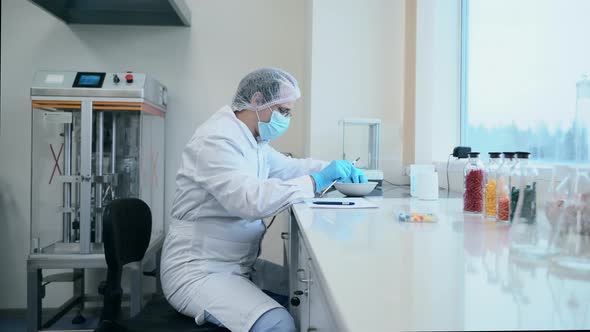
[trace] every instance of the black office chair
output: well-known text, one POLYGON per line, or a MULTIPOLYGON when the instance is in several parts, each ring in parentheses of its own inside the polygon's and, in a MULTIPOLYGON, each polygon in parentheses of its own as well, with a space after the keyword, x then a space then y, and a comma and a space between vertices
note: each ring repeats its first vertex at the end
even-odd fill
POLYGON ((104 295, 104 303, 99 325, 95 332, 162 332, 166 331, 185 332, 215 332, 230 331, 212 324, 197 326, 194 319, 181 314, 171 307, 163 296, 156 295, 143 307, 141 312, 132 318, 119 320, 121 308, 122 293, 121 284, 122 269, 125 264, 142 260, 149 244, 151 232, 152 220, 150 210, 146 203, 139 199, 133 198, 116 199, 105 208, 103 218, 103 238, 105 255, 108 268, 106 284, 103 284, 101 288, 104 295))

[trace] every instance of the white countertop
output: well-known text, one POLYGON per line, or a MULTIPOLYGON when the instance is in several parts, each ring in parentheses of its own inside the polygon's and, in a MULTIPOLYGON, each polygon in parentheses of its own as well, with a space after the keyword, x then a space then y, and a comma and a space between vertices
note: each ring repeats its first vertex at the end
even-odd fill
POLYGON ((385 198, 375 197, 370 199, 380 205, 379 209, 349 210, 311 209, 304 204, 294 204, 293 210, 311 256, 320 275, 319 283, 324 290, 336 319, 344 329, 351 331, 442 330, 559 329, 590 329, 590 252, 577 241, 577 253, 582 252, 589 264, 581 269, 562 269, 555 262, 569 254, 539 255, 531 256, 515 250, 519 244, 537 243, 538 248, 546 248, 547 228, 542 227, 542 221, 535 226, 512 227, 508 225, 484 221, 481 216, 462 214, 462 199, 445 198, 430 202, 407 198, 385 198), (397 216, 401 210, 436 213, 440 220, 434 224, 399 223, 397 216))

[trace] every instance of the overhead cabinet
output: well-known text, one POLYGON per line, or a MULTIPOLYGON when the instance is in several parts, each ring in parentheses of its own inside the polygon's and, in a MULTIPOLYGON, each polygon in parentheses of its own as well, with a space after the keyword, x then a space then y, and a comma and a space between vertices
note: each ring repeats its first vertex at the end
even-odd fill
POLYGON ((69 0, 29 0, 48 12, 62 20, 68 24, 94 24, 117 25, 147 25, 170 26, 191 26, 191 14, 189 9, 184 0, 69 0))

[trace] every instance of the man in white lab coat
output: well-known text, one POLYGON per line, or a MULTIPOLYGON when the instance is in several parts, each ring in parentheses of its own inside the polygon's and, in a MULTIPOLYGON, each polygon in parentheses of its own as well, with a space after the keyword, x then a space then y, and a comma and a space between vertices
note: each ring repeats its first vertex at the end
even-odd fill
POLYGON ((161 277, 164 294, 173 307, 181 313, 195 318, 198 325, 208 321, 237 332, 282 331, 295 331, 294 321, 285 308, 262 290, 259 286, 286 295, 284 276, 276 265, 257 259, 266 226, 260 219, 275 215, 289 206, 306 198, 313 198, 314 194, 336 180, 346 182, 367 182, 365 175, 348 161, 337 160, 330 163, 308 159, 296 159, 287 157, 273 149, 267 142, 282 134, 288 127, 295 100, 301 96, 297 81, 287 72, 274 68, 263 68, 248 74, 240 83, 231 106, 224 106, 197 129, 183 151, 181 163, 176 179, 177 188, 171 214, 172 219, 164 245, 161 264, 161 277))

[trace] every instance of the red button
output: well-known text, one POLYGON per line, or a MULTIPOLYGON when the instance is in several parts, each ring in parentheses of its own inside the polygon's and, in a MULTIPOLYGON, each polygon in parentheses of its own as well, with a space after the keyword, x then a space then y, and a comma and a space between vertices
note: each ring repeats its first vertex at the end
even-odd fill
POLYGON ((133 75, 131 74, 127 74, 126 73, 125 78, 127 82, 128 83, 132 83, 133 81, 133 75))

